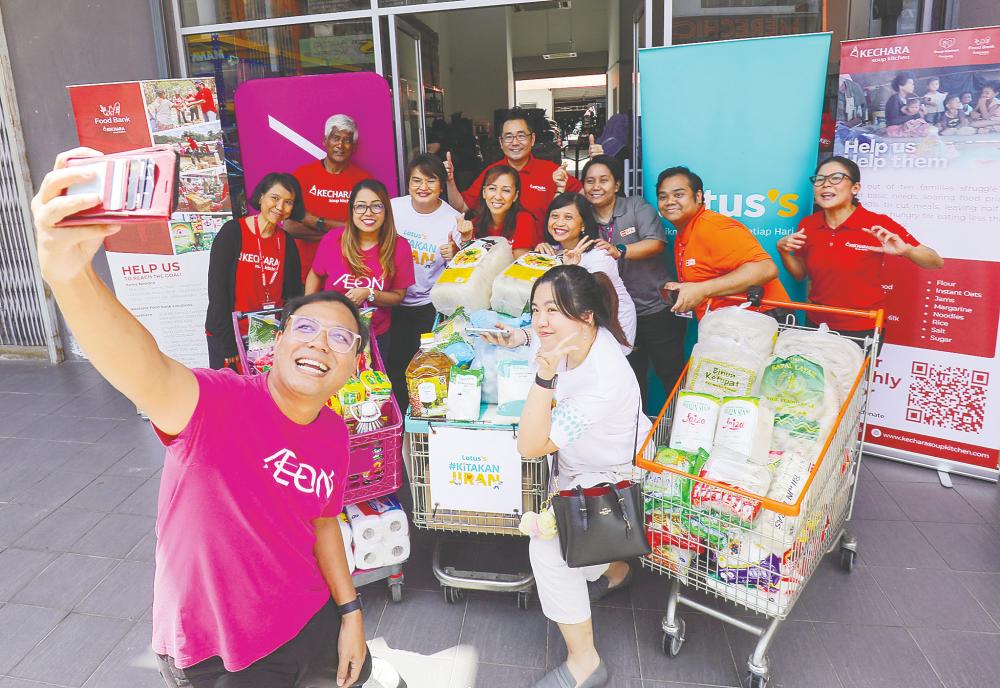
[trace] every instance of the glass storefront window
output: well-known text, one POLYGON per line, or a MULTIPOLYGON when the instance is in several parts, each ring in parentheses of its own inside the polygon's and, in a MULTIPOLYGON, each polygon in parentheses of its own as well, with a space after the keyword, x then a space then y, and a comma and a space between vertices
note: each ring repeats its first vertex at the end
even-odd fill
POLYGON ((680 44, 744 38, 817 32, 821 30, 822 20, 821 0, 808 0, 791 4, 788 0, 674 0, 672 43, 680 44))
POLYGON ((371 5, 370 0, 180 0, 182 25, 186 27, 224 23, 291 17, 314 14, 363 10, 370 9, 371 5))
MULTIPOLYGON (((375 56, 371 20, 363 19, 265 28, 184 36, 188 77, 215 77, 227 160, 234 175, 230 181, 235 210, 242 207, 242 172, 233 106, 233 93, 239 84, 252 79, 357 71, 375 71, 375 56)), ((304 102, 308 100, 308 94, 303 94, 304 102)))

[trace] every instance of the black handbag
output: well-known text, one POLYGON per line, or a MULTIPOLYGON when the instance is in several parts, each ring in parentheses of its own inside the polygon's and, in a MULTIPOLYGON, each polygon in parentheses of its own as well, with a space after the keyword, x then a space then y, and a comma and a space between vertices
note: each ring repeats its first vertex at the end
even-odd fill
MULTIPOLYGON (((550 500, 556 519, 561 552, 569 567, 574 568, 625 560, 649 554, 651 549, 646 533, 641 485, 628 479, 615 484, 608 482, 585 488, 580 486, 555 493, 550 500)), ((553 476, 558 478, 558 454, 554 457, 553 476)), ((636 442, 638 435, 638 416, 636 426, 636 442)))

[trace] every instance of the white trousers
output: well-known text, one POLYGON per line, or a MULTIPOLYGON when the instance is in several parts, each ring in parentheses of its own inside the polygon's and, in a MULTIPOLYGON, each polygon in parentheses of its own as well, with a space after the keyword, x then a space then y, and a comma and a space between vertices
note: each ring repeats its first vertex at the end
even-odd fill
POLYGON ((548 619, 560 624, 574 624, 583 622, 590 618, 591 610, 587 582, 596 580, 608 569, 609 564, 604 564, 575 568, 570 568, 562 556, 558 537, 547 540, 535 537, 530 540, 529 553, 539 599, 543 612, 548 619))

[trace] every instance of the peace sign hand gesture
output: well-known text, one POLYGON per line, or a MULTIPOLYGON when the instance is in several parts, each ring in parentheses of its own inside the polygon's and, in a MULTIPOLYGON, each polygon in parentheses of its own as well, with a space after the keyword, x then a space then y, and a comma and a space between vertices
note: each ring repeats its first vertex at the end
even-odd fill
POLYGON ((576 345, 570 343, 578 334, 574 332, 562 340, 551 350, 547 350, 540 348, 536 356, 537 373, 540 378, 547 380, 551 380, 556 374, 560 361, 570 353, 579 349, 576 345))
POLYGON ((864 231, 872 235, 880 242, 881 246, 872 250, 878 252, 882 252, 888 255, 904 255, 910 248, 898 235, 887 229, 879 225, 874 225, 869 228, 863 228, 864 231))
POLYGON ((582 259, 582 255, 595 243, 595 239, 591 238, 582 238, 574 248, 563 251, 563 263, 569 265, 578 265, 582 259))

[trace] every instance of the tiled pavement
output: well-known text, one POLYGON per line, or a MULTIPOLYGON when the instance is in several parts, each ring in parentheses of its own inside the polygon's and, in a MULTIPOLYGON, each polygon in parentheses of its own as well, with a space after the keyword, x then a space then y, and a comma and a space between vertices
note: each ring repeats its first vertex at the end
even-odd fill
MULTIPOLYGON (((41 685, 128 688, 160 687, 148 648, 155 504, 162 450, 134 409, 83 362, 55 367, 0 361, 0 688, 37 688, 41 685)), ((860 539, 860 561, 851 575, 843 574, 831 559, 823 564, 777 637, 771 653, 773 686, 812 688, 978 688, 1000 685, 1000 495, 994 485, 956 477, 954 490, 942 489, 933 472, 873 459, 864 466, 853 527, 860 539)), ((471 593, 459 604, 447 605, 429 568, 433 536, 417 531, 402 604, 393 604, 379 583, 364 589, 366 623, 373 650, 394 660, 412 687, 525 687, 565 657, 558 631, 537 610, 518 611, 511 596, 471 593)), ((697 686, 738 686, 752 642, 748 635, 702 615, 685 612, 689 640, 678 657, 669 660, 660 651, 659 623, 665 603, 666 580, 644 570, 629 591, 613 595, 594 611, 596 635, 616 688, 678 688, 697 686)), ((466 537, 448 540, 445 559, 459 566, 516 570, 527 565, 525 542, 513 539, 466 537)))

